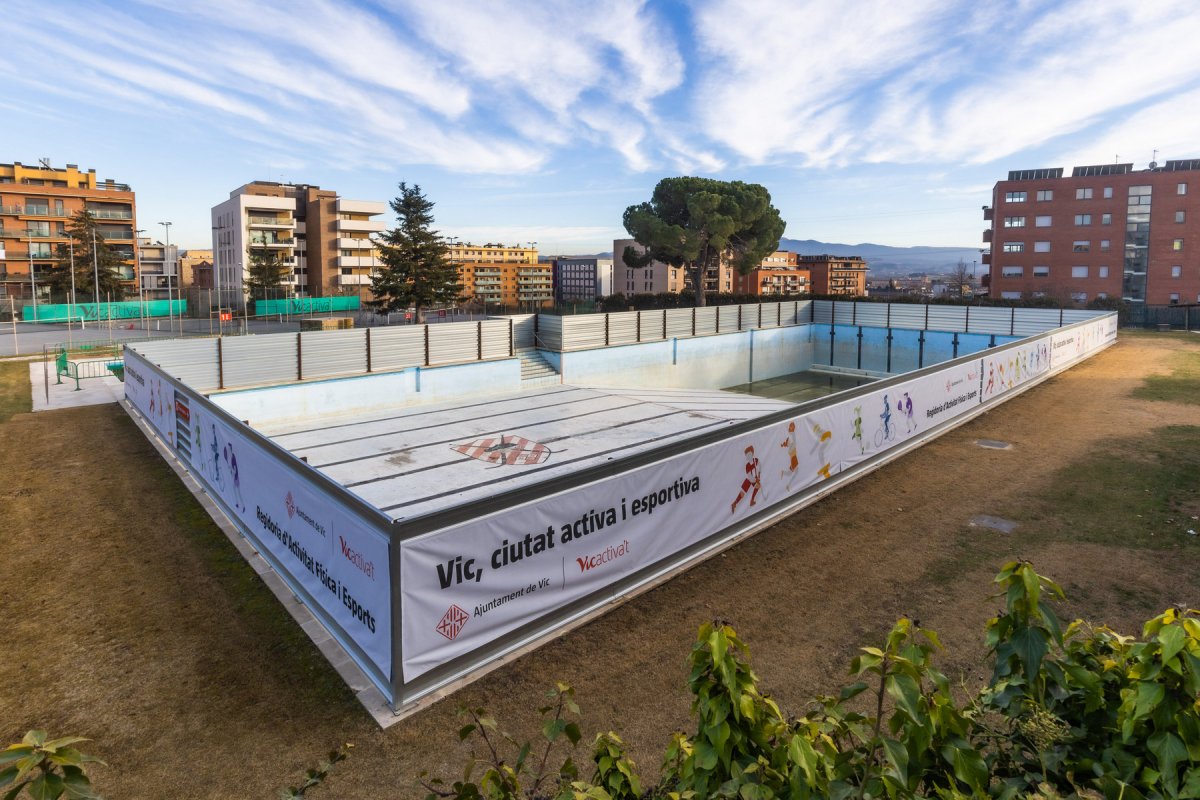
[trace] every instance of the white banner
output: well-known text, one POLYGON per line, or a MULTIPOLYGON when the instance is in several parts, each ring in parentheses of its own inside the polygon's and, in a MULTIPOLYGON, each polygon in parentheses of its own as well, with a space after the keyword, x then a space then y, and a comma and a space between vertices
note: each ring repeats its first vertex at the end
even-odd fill
POLYGON ((869 394, 599 482, 402 542, 401 563, 403 676, 406 682, 640 569, 651 566, 754 513, 791 499, 801 491, 979 405, 980 360, 973 361, 869 394))
POLYGON ((126 396, 175 449, 190 473, 221 501, 260 549, 269 551, 292 579, 297 582, 367 655, 384 677, 391 678, 391 602, 388 540, 296 472, 278 463, 277 456, 270 455, 188 392, 177 390, 140 357, 126 351, 126 396))
POLYGON ((1117 333, 1117 318, 1114 314, 1102 319, 1084 324, 1066 331, 1054 332, 1051 337, 1052 364, 1055 370, 1063 368, 1086 356, 1094 351, 1115 341, 1117 333))
POLYGON ((989 401, 1049 372, 1051 365, 1051 338, 1046 335, 1029 343, 1007 349, 997 353, 985 352, 982 361, 982 382, 981 393, 983 402, 989 401))

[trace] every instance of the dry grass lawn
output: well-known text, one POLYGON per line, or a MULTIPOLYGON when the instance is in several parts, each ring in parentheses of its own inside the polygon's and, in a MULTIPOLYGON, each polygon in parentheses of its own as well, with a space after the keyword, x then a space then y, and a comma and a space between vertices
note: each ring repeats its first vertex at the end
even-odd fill
POLYGON ((669 734, 690 724, 682 664, 698 625, 716 616, 730 621, 749 644, 763 684, 787 710, 841 684, 848 659, 906 613, 938 632, 947 650, 941 668, 973 685, 984 678, 983 624, 997 608, 989 580, 1002 561, 1021 556, 1063 584, 1072 600, 1060 614, 1103 620, 1125 632, 1170 603, 1200 606, 1200 543, 1186 532, 1200 513, 1200 430, 1196 408, 1161 388, 1174 371, 1200 363, 1200 337, 1123 333, 1118 345, 659 588, 477 682, 456 696, 380 732, 120 408, 112 405, 29 415, 27 365, 0 364, 0 505, 0 619, 4 620, 4 654, 0 661, 0 736, 13 741, 31 726, 91 737, 91 750, 109 763, 93 772, 98 789, 112 798, 268 798, 342 741, 355 743, 351 757, 314 797, 422 797, 414 779, 423 768, 453 778, 464 756, 455 736, 458 702, 489 706, 513 733, 534 735, 540 696, 555 679, 574 684, 583 707, 585 738, 607 728, 620 731, 646 776, 654 776, 669 734), (976 514, 993 514, 1021 523, 1009 536, 968 525, 976 514), (976 439, 1011 441, 1008 451, 979 449, 976 439), (1147 378, 1154 378, 1158 399, 1135 397, 1147 378))

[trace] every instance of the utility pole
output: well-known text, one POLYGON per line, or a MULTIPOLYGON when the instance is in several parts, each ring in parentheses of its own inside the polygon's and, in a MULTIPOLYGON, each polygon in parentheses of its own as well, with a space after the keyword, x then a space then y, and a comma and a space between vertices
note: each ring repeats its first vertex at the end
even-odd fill
POLYGON ((92 232, 93 255, 94 273, 94 300, 97 316, 97 324, 99 320, 99 291, 98 268, 98 257, 96 237, 96 230, 94 221, 93 219, 92 232))
MULTIPOLYGON (((68 331, 70 334, 71 328, 71 318, 77 306, 76 295, 75 272, 75 265, 73 249, 73 239, 68 240, 70 256, 71 284, 71 302, 69 307, 68 320, 68 331)), ((81 314, 81 331, 85 329, 83 317, 81 314)))
POLYGON ((143 228, 134 231, 135 235, 135 271, 138 289, 139 305, 139 313, 140 321, 144 330, 148 331, 148 324, 145 317, 145 307, 143 295, 143 286, 141 281, 140 266, 140 254, 141 250, 140 241, 140 234, 146 232, 143 228))
MULTIPOLYGON (((173 308, 171 290, 171 273, 167 271, 167 264, 170 257, 170 228, 173 223, 169 221, 157 223, 164 227, 165 231, 164 266, 164 270, 167 274, 168 287, 168 298, 169 326, 173 331, 174 321, 173 308)), ((182 316, 181 314, 180 325, 180 332, 182 335, 182 316)))
POLYGON ((38 322, 37 297, 35 267, 33 260, 33 228, 27 228, 29 266, 30 272, 34 322, 38 322))

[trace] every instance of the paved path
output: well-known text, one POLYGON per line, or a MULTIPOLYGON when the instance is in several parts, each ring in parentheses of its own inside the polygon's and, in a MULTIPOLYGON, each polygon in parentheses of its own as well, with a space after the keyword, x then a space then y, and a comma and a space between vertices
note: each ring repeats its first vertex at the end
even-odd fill
POLYGON ((32 408, 34 412, 118 402, 124 397, 123 383, 114 376, 82 379, 78 382, 79 390, 75 389, 75 380, 64 378, 61 384, 57 384, 53 364, 36 361, 29 364, 32 395, 32 408))

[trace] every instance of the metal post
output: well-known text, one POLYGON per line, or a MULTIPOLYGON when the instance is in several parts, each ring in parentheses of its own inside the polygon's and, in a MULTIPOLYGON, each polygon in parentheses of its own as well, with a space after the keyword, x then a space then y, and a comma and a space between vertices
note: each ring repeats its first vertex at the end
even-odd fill
POLYGON ((218 373, 219 389, 224 389, 223 362, 223 337, 218 336, 216 341, 217 345, 217 355, 218 373))
POLYGON ((14 347, 14 356, 19 355, 19 345, 17 333, 17 326, 15 312, 15 304, 14 299, 10 294, 9 298, 10 304, 10 315, 12 324, 12 328, 14 347))
MULTIPOLYGON (((71 280, 71 305, 68 316, 68 330, 70 331, 71 327, 70 320, 75 311, 76 299, 75 270, 75 266, 73 250, 73 240, 69 240, 71 280)), ((82 319, 81 320, 81 330, 83 330, 82 319)))
POLYGON ((604 341, 606 348, 610 343, 610 314, 606 311, 604 319, 604 341))
POLYGON ((28 253, 33 305, 33 320, 36 324, 38 320, 37 297, 35 267, 33 260, 33 252, 32 248, 33 240, 32 229, 28 229, 28 253))
POLYGON ((691 313, 691 335, 694 337, 696 334, 696 307, 693 306, 691 313))
POLYGON ((477 322, 477 360, 482 361, 483 359, 483 337, 482 320, 477 322))
POLYGON ((430 366, 430 331, 428 323, 424 323, 424 364, 426 367, 430 366))
MULTIPOLYGON (((170 228, 173 223, 169 221, 157 223, 164 227, 165 231, 164 264, 164 272, 167 276, 168 287, 168 298, 169 326, 173 331, 174 325, 174 320, 171 287, 171 273, 167 271, 167 264, 170 257, 170 228)), ((182 317, 180 320, 180 332, 182 335, 182 317)))
POLYGON ((889 326, 887 330, 887 359, 886 372, 890 374, 892 370, 892 343, 893 339, 892 330, 889 326))
POLYGON ((864 335, 862 326, 858 326, 858 331, 857 336, 858 342, 857 363, 857 367, 860 371, 862 368, 862 357, 863 339, 864 335))
POLYGON ((298 332, 296 339, 297 374, 297 381, 303 381, 302 360, 302 333, 298 332))
POLYGON ((1016 307, 1011 308, 1010 323, 1010 336, 1015 335, 1015 317, 1016 307))
POLYGON ((95 228, 93 223, 92 233, 94 276, 94 299, 97 316, 97 324, 99 320, 99 296, 98 263, 98 259, 95 228))
POLYGON ((365 331, 366 353, 366 370, 368 373, 372 373, 372 353, 371 332, 371 328, 367 327, 365 331))
POLYGON ((635 318, 636 324, 635 341, 639 343, 641 342, 641 310, 635 312, 636 316, 635 318))

